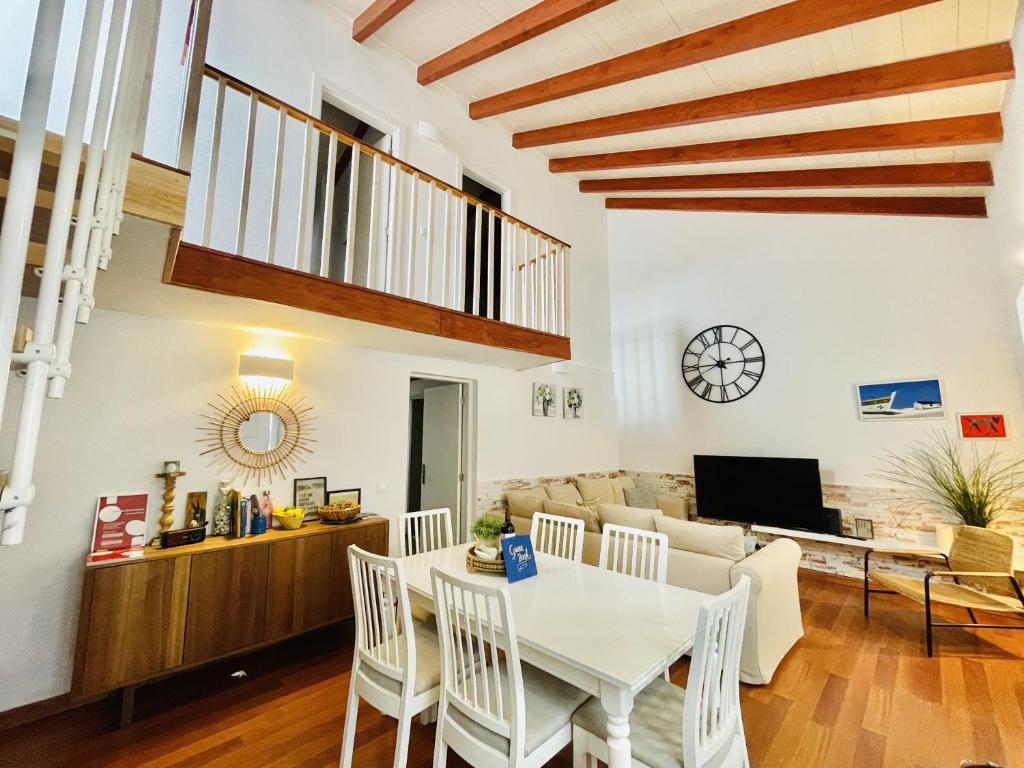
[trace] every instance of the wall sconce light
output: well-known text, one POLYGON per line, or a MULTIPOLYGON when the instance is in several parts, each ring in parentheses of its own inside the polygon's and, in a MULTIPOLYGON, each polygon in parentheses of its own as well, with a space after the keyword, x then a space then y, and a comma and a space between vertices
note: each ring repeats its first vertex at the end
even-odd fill
POLYGON ((266 386, 276 388, 284 387, 294 379, 294 361, 289 359, 244 354, 239 356, 238 375, 252 386, 266 386))

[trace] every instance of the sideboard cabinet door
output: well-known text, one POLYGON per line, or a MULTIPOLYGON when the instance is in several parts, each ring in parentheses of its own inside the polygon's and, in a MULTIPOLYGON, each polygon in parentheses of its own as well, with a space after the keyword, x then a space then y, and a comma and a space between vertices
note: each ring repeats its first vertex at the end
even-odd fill
POLYGON ((334 537, 328 534, 307 536, 277 543, 271 548, 268 585, 265 641, 269 641, 281 638, 323 625, 331 621, 329 580, 331 575, 332 541, 334 537))
POLYGON ((333 552, 330 583, 330 611, 331 619, 348 619, 354 616, 353 600, 347 551, 350 545, 355 545, 366 551, 381 555, 388 555, 388 524, 361 527, 341 531, 333 536, 333 552))
POLYGON ((183 663, 188 664, 212 659, 263 641, 268 575, 269 544, 247 545, 192 555, 183 663))
POLYGON ((162 560, 99 568, 86 572, 72 689, 74 696, 85 696, 135 683, 181 664, 189 577, 189 558, 173 558, 162 560))

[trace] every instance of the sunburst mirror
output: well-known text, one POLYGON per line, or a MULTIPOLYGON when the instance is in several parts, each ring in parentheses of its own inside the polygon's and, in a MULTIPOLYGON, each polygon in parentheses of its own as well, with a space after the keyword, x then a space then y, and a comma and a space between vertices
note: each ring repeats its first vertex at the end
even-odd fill
POLYGON ((219 471, 230 469, 241 470, 243 484, 253 480, 258 483, 278 475, 285 478, 285 469, 295 472, 297 459, 303 454, 311 453, 312 410, 293 389, 244 385, 219 396, 218 402, 209 403, 211 411, 203 416, 207 423, 199 428, 205 434, 197 441, 206 446, 200 455, 212 457, 211 464, 219 471))

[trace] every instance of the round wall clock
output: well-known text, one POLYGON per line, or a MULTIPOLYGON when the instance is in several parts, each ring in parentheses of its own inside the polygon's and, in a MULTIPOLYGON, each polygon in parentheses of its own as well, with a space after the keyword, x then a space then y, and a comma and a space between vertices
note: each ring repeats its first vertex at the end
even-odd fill
POLYGON ((705 401, 716 403, 728 403, 742 398, 751 392, 761 380, 764 372, 765 360, 763 348, 755 336, 742 328, 730 325, 718 325, 704 330, 690 341, 683 354, 681 367, 685 382, 692 392, 705 401))

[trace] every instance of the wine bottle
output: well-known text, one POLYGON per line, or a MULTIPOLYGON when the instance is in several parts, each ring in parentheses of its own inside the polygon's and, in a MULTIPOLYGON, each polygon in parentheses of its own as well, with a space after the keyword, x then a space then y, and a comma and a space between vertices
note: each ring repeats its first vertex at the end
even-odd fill
POLYGON ((500 529, 499 536, 499 541, 514 535, 516 534, 515 527, 511 520, 510 509, 506 507, 505 512, 504 521, 500 529))

